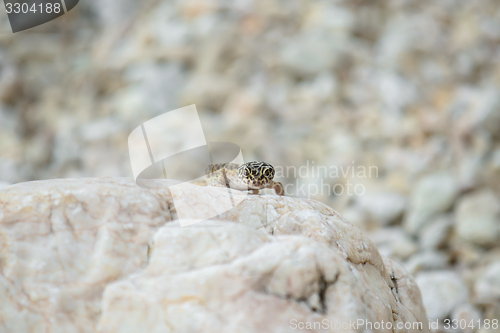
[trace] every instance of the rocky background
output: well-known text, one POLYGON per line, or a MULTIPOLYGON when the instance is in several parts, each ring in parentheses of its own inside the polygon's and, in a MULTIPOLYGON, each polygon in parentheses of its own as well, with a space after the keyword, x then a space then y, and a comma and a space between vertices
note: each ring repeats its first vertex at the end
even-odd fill
POLYGON ((127 145, 128 134, 141 123, 165 112, 195 103, 208 141, 228 141, 241 146, 245 160, 265 160, 282 169, 307 166, 307 174, 281 174, 291 196, 314 198, 331 206, 369 234, 383 254, 400 262, 417 277, 429 319, 474 319, 474 327, 463 332, 496 332, 484 327, 485 320, 500 319, 500 3, 496 0, 280 1, 276 0, 204 1, 140 1, 95 0, 81 1, 75 9, 52 23, 14 35, 9 32, 5 12, 0 17, 0 185, 40 179, 97 176, 131 176, 127 145), (319 174, 317 166, 340 169, 377 167, 377 174, 319 174), (347 193, 350 184, 358 184, 359 194, 347 193))

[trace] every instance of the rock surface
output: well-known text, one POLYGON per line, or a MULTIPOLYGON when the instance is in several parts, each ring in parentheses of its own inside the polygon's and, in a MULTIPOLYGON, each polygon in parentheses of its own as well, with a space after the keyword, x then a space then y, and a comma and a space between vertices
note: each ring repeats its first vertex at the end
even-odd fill
MULTIPOLYGON (((215 219, 181 228, 165 181, 158 180, 155 189, 138 188, 130 179, 88 178, 43 181, 17 184, 0 190, 0 212, 1 258, 0 327, 7 332, 228 332, 240 329, 246 332, 288 332, 294 323, 347 322, 361 318, 373 322, 390 322, 394 325, 410 322, 427 322, 417 286, 401 266, 389 259, 382 259, 372 242, 331 208, 315 201, 269 195, 248 197, 238 206, 215 219)), ((184 200, 195 202, 214 192, 226 190, 186 184, 191 194, 184 200)), ((327 331, 355 332, 349 329, 338 330, 333 328, 327 331)), ((415 332, 403 329, 396 332, 415 332)))

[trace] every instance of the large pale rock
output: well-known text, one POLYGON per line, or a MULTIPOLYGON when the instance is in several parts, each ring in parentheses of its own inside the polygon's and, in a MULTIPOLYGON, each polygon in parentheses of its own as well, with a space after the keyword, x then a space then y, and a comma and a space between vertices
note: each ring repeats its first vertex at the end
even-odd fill
POLYGON ((147 263, 148 243, 157 228, 170 220, 167 203, 162 195, 167 191, 156 193, 136 186, 130 181, 122 179, 67 179, 24 183, 1 189, 0 194, 0 314, 0 331, 7 332, 93 332, 100 316, 102 293, 108 283, 123 278, 146 267, 147 263))
MULTIPOLYGON (((355 227, 345 221, 332 209, 316 201, 270 195, 246 197, 241 204, 211 220, 181 228, 177 216, 166 181, 152 181, 149 188, 138 187, 131 180, 105 178, 56 180, 18 184, 0 190, 0 332, 13 332, 288 332, 296 325, 299 331, 309 331, 306 326, 329 322, 330 328, 323 331, 348 332, 363 331, 364 327, 336 329, 335 325, 363 319, 375 323, 391 323, 395 329, 379 329, 374 332, 418 332, 404 329, 404 323, 423 322, 423 333, 429 330, 417 285, 399 265, 380 256, 373 243, 355 227)), ((191 203, 193 210, 206 210, 210 199, 228 190, 184 184, 185 195, 175 202, 176 206, 191 203)))

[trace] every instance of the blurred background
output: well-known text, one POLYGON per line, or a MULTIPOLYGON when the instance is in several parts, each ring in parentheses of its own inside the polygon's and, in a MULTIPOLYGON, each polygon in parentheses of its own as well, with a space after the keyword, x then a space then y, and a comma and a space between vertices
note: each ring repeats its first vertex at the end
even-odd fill
POLYGON ((384 255, 399 261, 417 277, 429 318, 474 320, 474 325, 456 332, 499 332, 485 325, 487 320, 500 319, 500 4, 499 0, 390 0, 310 1, 288 0, 192 0, 180 1, 86 0, 61 18, 25 32, 11 34, 4 8, 0 17, 0 185, 51 178, 105 176, 132 177, 127 145, 128 134, 143 122, 168 111, 195 103, 208 141, 234 142, 241 147, 245 160, 264 160, 283 170, 280 177, 291 196, 312 198, 331 206, 370 235, 384 255), (352 175, 350 168, 376 167, 377 173, 352 175), (347 194, 347 184, 359 184, 358 192, 347 194), (306 173, 296 174, 285 171, 306 166, 306 173), (321 174, 319 167, 327 168, 328 174, 321 174))

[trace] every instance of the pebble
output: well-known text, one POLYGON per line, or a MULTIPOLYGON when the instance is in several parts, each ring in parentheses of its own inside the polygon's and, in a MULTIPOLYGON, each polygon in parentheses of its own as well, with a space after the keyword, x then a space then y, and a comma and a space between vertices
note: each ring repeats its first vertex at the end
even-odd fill
POLYGON ((369 236, 376 245, 380 253, 384 256, 401 260, 405 260, 417 252, 418 246, 400 227, 392 227, 390 228, 379 229, 369 233, 369 236))
POLYGON ((474 287, 474 291, 477 301, 481 303, 496 302, 500 299, 500 261, 498 261, 493 263, 486 267, 484 274, 475 282, 474 287))
POLYGON ((392 192, 377 192, 363 195, 359 197, 357 208, 365 212, 368 218, 381 226, 389 225, 392 222, 401 217, 406 207, 406 197, 398 193, 392 192))
POLYGON ((449 257, 446 253, 429 250, 427 251, 418 253, 412 256, 409 260, 404 263, 404 266, 410 273, 415 274, 421 271, 426 271, 442 269, 447 268, 449 261, 449 257))
POLYGON ((315 34, 310 34, 300 35, 288 41, 284 46, 281 52, 281 60, 284 66, 295 74, 304 76, 316 74, 326 69, 329 69, 333 65, 335 57, 333 53, 333 50, 329 44, 325 43, 321 35, 315 34))
POLYGON ((473 244, 483 246, 491 246, 497 244, 500 238, 500 202, 496 195, 490 190, 480 190, 467 195, 460 199, 455 215, 455 229, 459 237, 464 240, 473 244))
POLYGON ((452 271, 444 270, 443 271, 421 272, 416 278, 416 282, 420 289, 422 295, 424 306, 428 316, 431 321, 436 319, 443 320, 448 316, 460 305, 467 303, 468 297, 468 290, 466 285, 462 278, 456 273, 452 271))
POLYGON ((430 221, 428 225, 423 228, 419 236, 419 245, 424 251, 427 250, 439 249, 446 245, 450 233, 452 229, 453 225, 452 217, 449 215, 441 215, 430 221))
POLYGON ((471 333, 475 332, 478 327, 478 321, 482 321, 482 317, 481 313, 477 307, 471 304, 462 304, 455 308, 450 317, 451 321, 455 320, 461 328, 465 328, 460 332, 465 333, 471 333))
POLYGON ((433 217, 437 214, 447 211, 452 205, 459 192, 459 188, 455 180, 450 174, 444 173, 435 173, 425 177, 419 181, 411 195, 411 202, 404 224, 406 231, 413 234, 418 233, 429 221, 433 217))

